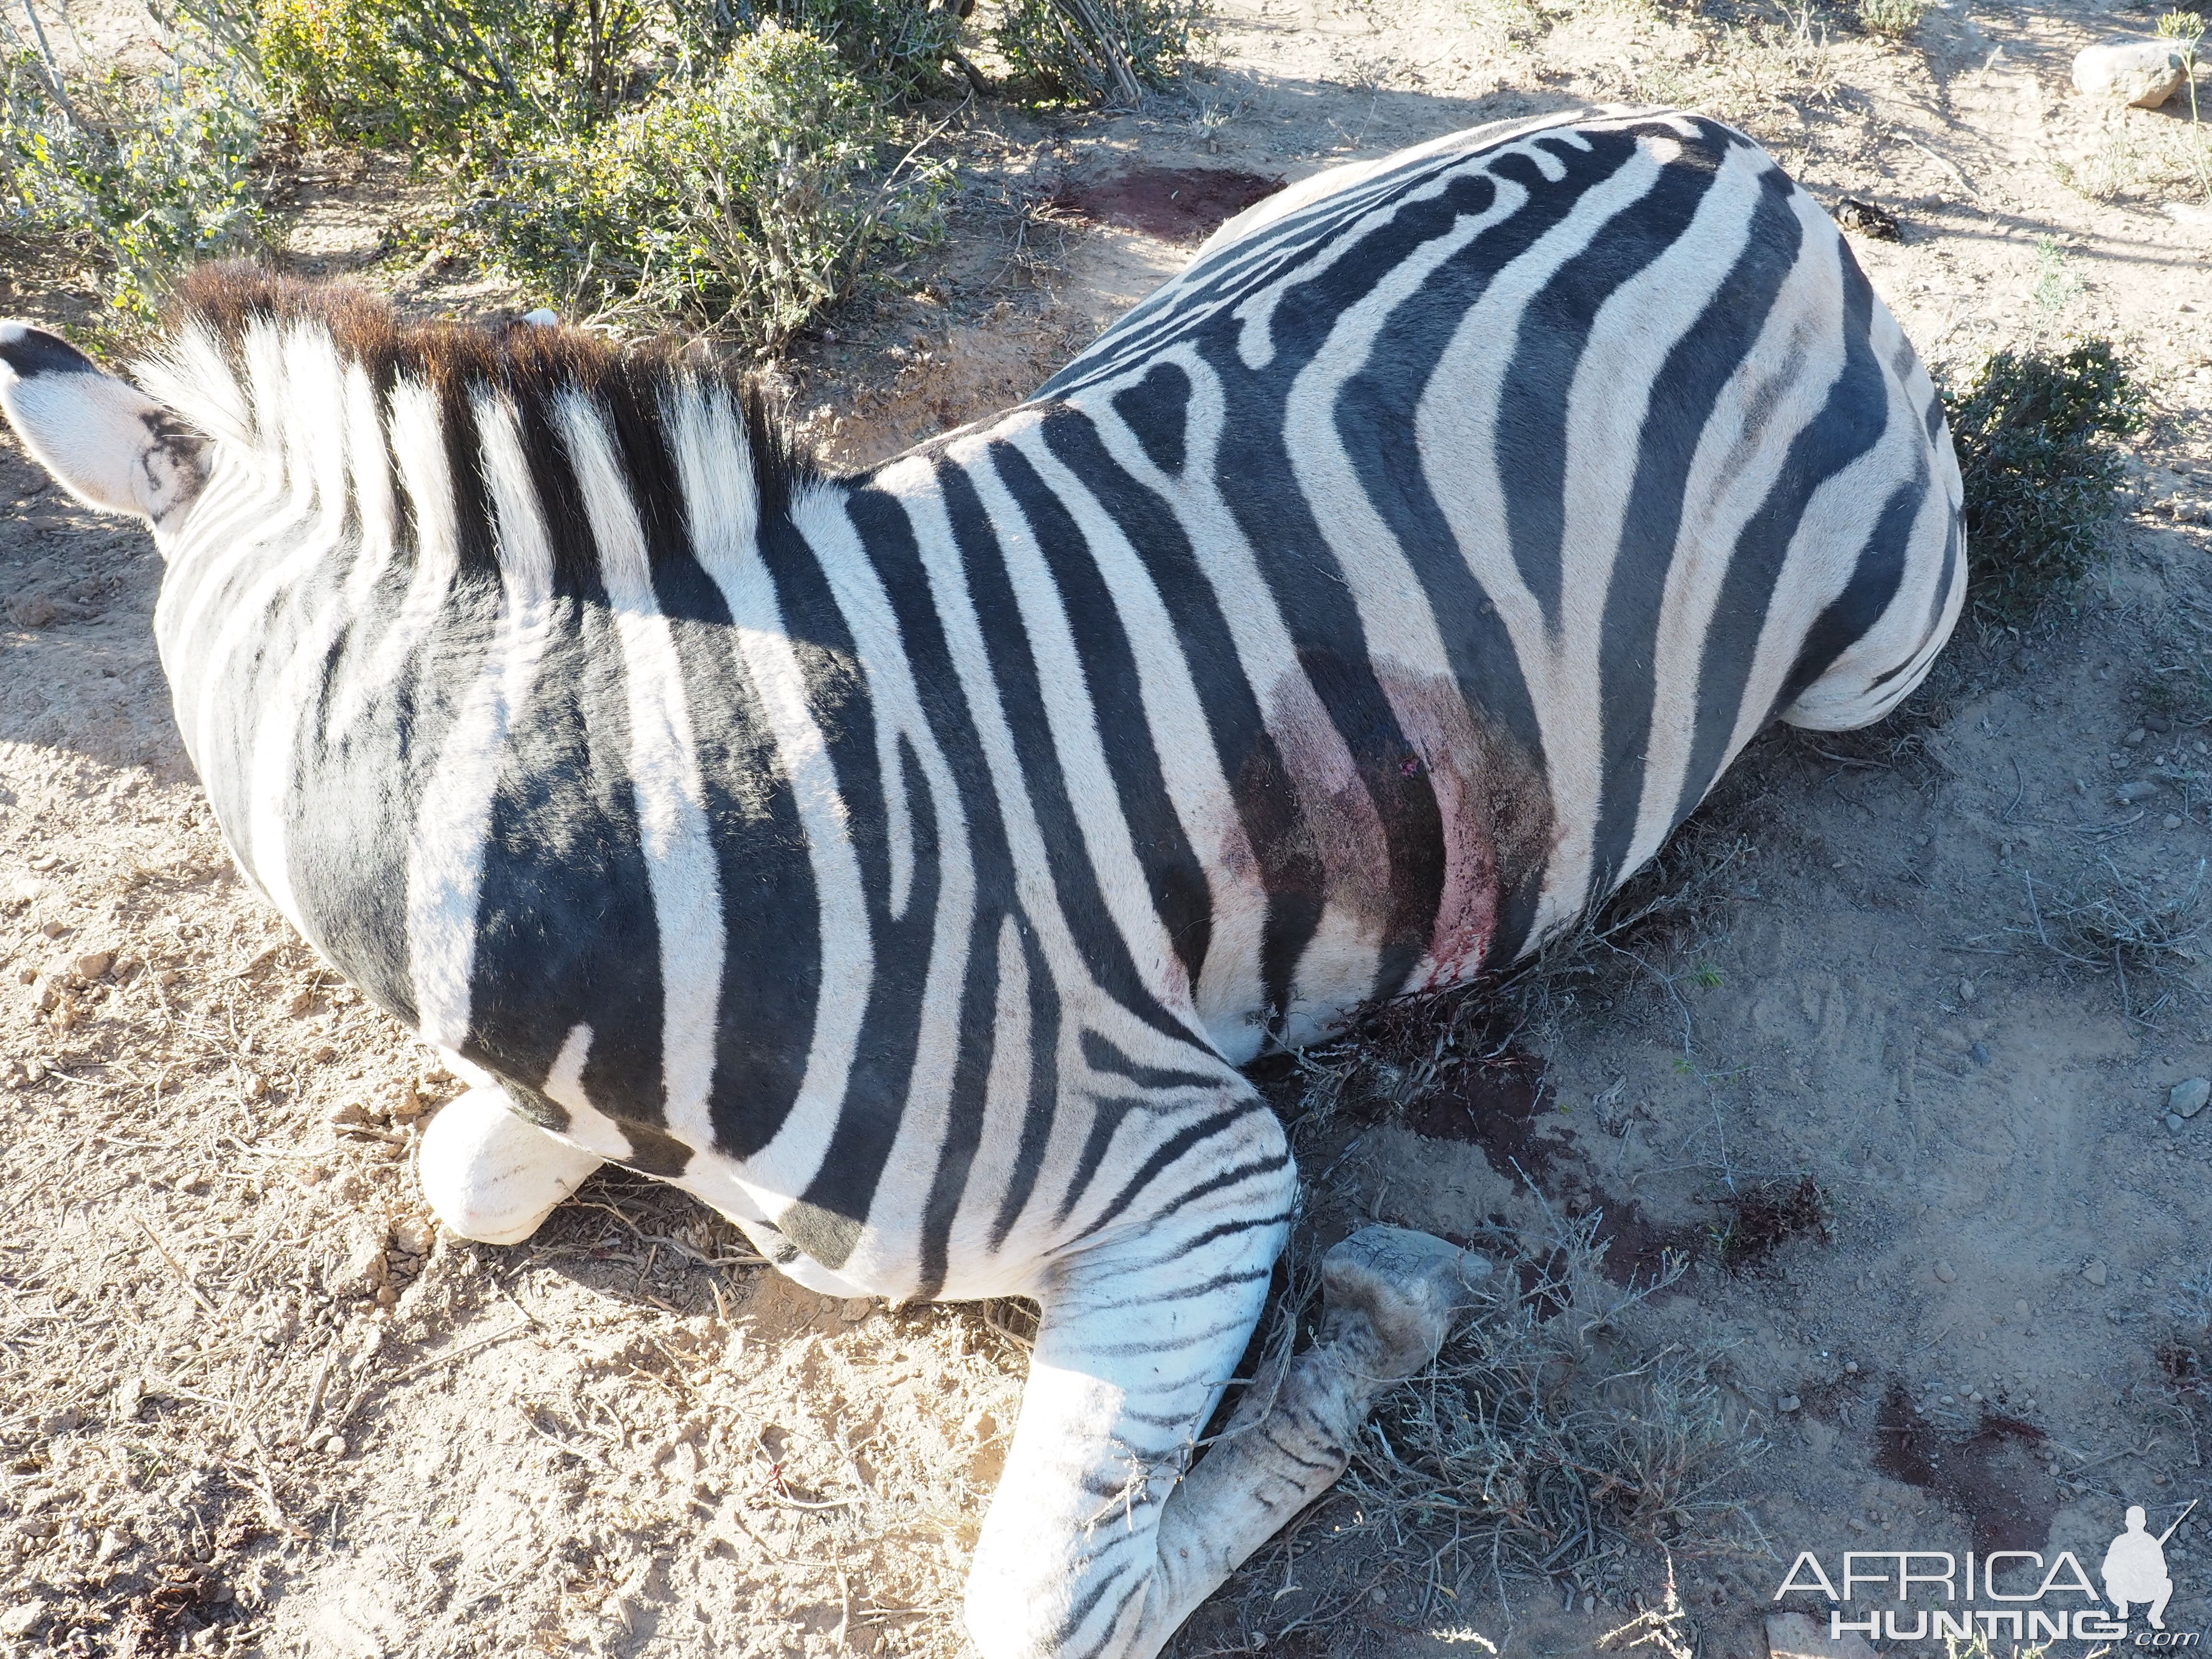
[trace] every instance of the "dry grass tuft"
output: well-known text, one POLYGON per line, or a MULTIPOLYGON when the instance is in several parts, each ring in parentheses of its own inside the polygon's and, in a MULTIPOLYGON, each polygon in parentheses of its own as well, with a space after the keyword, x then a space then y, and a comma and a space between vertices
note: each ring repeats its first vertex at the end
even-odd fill
POLYGON ((1712 1230, 1715 1251, 1723 1268, 1740 1274, 1765 1261, 1777 1249, 1791 1240, 1815 1233, 1826 1233, 1833 1226, 1830 1197, 1808 1173, 1795 1178, 1755 1182, 1719 1200, 1724 1217, 1712 1230))
MULTIPOLYGON (((1648 1552, 1724 1553, 1750 1547, 1751 1521, 1727 1489, 1764 1445, 1728 1403, 1726 1349, 1656 1339, 1648 1304, 1680 1277, 1685 1263, 1675 1256, 1652 1281, 1620 1286, 1604 1277, 1597 1217, 1568 1219, 1546 1207, 1549 1231, 1531 1245, 1503 1235, 1474 1240, 1500 1261, 1497 1298, 1449 1340, 1434 1364, 1381 1405, 1353 1449, 1351 1468, 1331 1495, 1248 1566, 1228 1591, 1242 1642, 1326 1632, 1356 1613, 1378 1580, 1397 1578, 1401 1601, 1418 1599, 1417 1618, 1449 1611, 1481 1587, 1535 1580, 1566 1584, 1625 1606, 1648 1552), (1335 1570, 1316 1588, 1299 1585, 1298 1559, 1327 1535, 1335 1570)), ((1318 1259, 1295 1249, 1267 1344, 1272 1358, 1319 1318, 1318 1259)), ((1653 1630, 1674 1628, 1662 1608, 1653 1630)))
POLYGON ((2200 859, 2185 887, 2169 895, 2154 884, 2127 873, 2106 857, 2101 875, 2092 872, 2079 888, 2061 890, 2023 872, 2031 927, 2012 932, 2032 935, 2044 948, 2067 963, 2094 973, 2113 973, 2130 1018, 2154 1019, 2179 989, 2203 997, 2195 973, 2206 958, 2199 942, 2212 920, 2202 905, 2208 862, 2200 859), (2138 1000, 2146 988, 2157 994, 2147 1006, 2138 1000))

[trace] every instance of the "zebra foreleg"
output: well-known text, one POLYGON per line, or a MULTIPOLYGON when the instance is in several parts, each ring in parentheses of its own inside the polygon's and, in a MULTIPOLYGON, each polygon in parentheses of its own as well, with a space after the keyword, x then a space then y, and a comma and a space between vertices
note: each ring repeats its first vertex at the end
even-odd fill
POLYGON ((462 1237, 487 1243, 512 1244, 530 1237, 556 1206, 604 1162, 600 1157, 555 1137, 517 1114, 497 1088, 480 1085, 465 1091, 439 1111, 423 1134, 419 1164, 422 1193, 443 1225, 462 1237))

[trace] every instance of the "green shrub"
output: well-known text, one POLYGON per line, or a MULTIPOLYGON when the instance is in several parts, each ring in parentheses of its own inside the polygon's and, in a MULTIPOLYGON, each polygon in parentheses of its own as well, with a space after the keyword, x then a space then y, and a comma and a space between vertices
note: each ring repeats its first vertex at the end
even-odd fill
POLYGON ((1910 39, 1928 11, 1930 0, 1858 0, 1856 14, 1863 27, 1870 33, 1899 40, 1910 39))
POLYGON ((635 0, 262 0, 256 43, 270 90, 302 130, 327 139, 407 143, 448 152, 520 132, 587 125, 612 109, 628 88, 647 42, 647 14, 635 0))
POLYGON ((937 171, 903 166, 882 178, 878 155, 896 131, 890 117, 822 40, 771 23, 741 41, 717 69, 696 84, 674 88, 590 134, 565 138, 498 163, 471 215, 489 250, 519 278, 568 311, 611 319, 680 315, 769 351, 848 288, 872 243, 902 243, 934 233, 942 187, 937 171))
MULTIPOLYGON (((450 154, 592 127, 662 79, 699 60, 717 63, 744 34, 751 9, 708 0, 260 0, 255 44, 272 93, 301 131, 328 140, 407 143, 450 154)), ((770 0, 767 15, 831 43, 855 73, 884 96, 908 99, 929 89, 959 46, 959 15, 923 0, 770 0)))
POLYGON ((805 31, 831 44, 859 77, 889 98, 912 99, 930 91, 941 80, 943 67, 958 51, 962 30, 959 11, 923 0, 776 0, 773 14, 787 26, 805 31))
POLYGON ((1200 36, 1206 9, 1202 0, 1009 0, 994 40, 1016 75, 1073 98, 1133 106, 1146 86, 1165 87, 1191 53, 1200 36))
POLYGON ((1998 352, 1988 359, 1962 391, 1948 400, 1949 425, 1964 483, 1966 524, 1977 607, 1999 623, 2017 623, 2031 617, 2045 598, 2080 580, 2097 556, 2100 526, 2109 519, 2124 466, 2119 441, 2140 428, 2144 401, 2109 339, 2092 337, 2075 341, 2063 351, 1998 352))
POLYGON ((19 219, 43 229, 85 239, 112 265, 112 301, 127 312, 149 316, 172 276, 196 259, 249 249, 261 240, 264 223, 262 188, 253 169, 261 145, 262 118, 246 67, 220 63, 204 40, 171 34, 164 68, 150 82, 70 72, 37 42, 22 40, 10 24, 0 42, 0 185, 19 219))

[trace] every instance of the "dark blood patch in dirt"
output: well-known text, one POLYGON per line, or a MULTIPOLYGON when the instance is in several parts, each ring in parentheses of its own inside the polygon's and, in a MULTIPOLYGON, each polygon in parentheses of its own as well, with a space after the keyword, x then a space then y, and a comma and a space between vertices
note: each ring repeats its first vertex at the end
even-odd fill
POLYGON ((1691 1251, 1698 1241, 1698 1229, 1667 1228, 1654 1222, 1635 1200, 1619 1197, 1589 1179, 1571 1129, 1559 1117, 1539 1060, 1508 1040, 1462 1066, 1402 1109, 1398 1120, 1419 1135, 1474 1144, 1493 1170, 1515 1181, 1532 1181, 1547 1197, 1565 1206, 1571 1215, 1600 1212, 1596 1238, 1604 1247, 1603 1272, 1614 1283, 1651 1282, 1663 1273, 1668 1253, 1691 1251))
POLYGON ((2041 1430, 2017 1417, 1985 1413, 1977 1431, 1961 1438, 1948 1439, 1913 1412, 1905 1387, 1893 1383, 1885 1397, 1875 1425, 1875 1468, 1885 1475, 1938 1495, 1969 1523, 1977 1551, 2040 1549, 2058 1505, 2057 1492, 2031 1452, 2045 1437, 2041 1430))
POLYGON ((1075 210, 1093 222, 1136 229, 1166 240, 1182 242, 1200 240, 1229 219, 1280 189, 1284 179, 1226 168, 1137 167, 1088 184, 1065 184, 1054 198, 1054 205, 1075 210))
MULTIPOLYGON (((1615 1284, 1650 1283, 1663 1274, 1668 1254, 1692 1254, 1705 1241, 1704 1229, 1662 1226, 1634 1200, 1619 1197, 1592 1179, 1572 1127, 1559 1113, 1540 1058, 1522 1044, 1508 1013, 1501 1008, 1463 1025, 1427 1085, 1402 1103, 1352 1089, 1344 1097, 1346 1108, 1370 1121, 1394 1121, 1423 1137, 1474 1145, 1493 1170, 1518 1185, 1528 1182, 1571 1215, 1601 1214, 1596 1239, 1605 1248, 1603 1271, 1615 1284)), ((1437 1054, 1439 1024, 1449 1020, 1455 993, 1441 999, 1406 998, 1371 1010, 1354 1036, 1373 1061, 1390 1071, 1437 1054)))

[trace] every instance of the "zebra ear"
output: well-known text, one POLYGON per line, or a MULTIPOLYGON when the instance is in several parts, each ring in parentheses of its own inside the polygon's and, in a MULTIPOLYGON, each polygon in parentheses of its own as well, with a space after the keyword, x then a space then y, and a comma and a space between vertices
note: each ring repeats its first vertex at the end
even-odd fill
POLYGON ((56 336, 20 321, 0 321, 0 406, 29 453, 70 492, 90 506, 159 522, 195 497, 204 477, 204 440, 185 430, 169 410, 125 380, 103 372, 93 360, 56 336))

